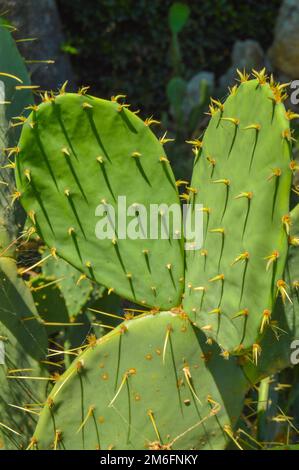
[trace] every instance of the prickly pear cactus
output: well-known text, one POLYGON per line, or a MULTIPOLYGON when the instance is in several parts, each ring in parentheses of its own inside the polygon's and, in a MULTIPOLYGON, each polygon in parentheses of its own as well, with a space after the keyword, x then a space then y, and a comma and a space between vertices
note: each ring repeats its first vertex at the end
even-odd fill
MULTIPOLYGON (((84 88, 77 94, 67 94, 63 86, 58 94, 46 93, 24 124, 16 155, 17 196, 21 201, 36 231, 49 248, 52 258, 61 257, 93 282, 136 303, 153 309, 139 317, 126 321, 101 338, 91 335, 81 348, 86 349, 58 380, 43 409, 36 429, 29 444, 29 449, 190 449, 225 448, 233 435, 233 427, 240 414, 247 387, 263 375, 261 370, 249 368, 248 360, 255 366, 263 349, 269 349, 269 357, 277 340, 268 334, 280 332, 283 319, 291 330, 289 314, 296 315, 296 302, 292 313, 287 304, 298 291, 292 251, 297 242, 289 211, 290 186, 295 166, 291 156, 292 133, 289 124, 295 115, 284 108, 284 86, 267 79, 264 69, 252 80, 244 73, 239 73, 241 85, 233 88, 224 104, 213 99, 210 109, 211 120, 202 142, 197 139, 191 141, 195 155, 193 178, 185 196, 194 214, 200 209, 204 218, 202 249, 187 250, 185 259, 181 226, 170 225, 170 233, 163 239, 150 237, 147 224, 140 226, 143 205, 150 214, 152 205, 158 205, 159 225, 164 226, 169 206, 179 203, 177 186, 162 145, 168 140, 164 135, 159 142, 149 128, 153 120, 142 121, 114 96, 110 102, 86 95, 84 88), (118 223, 129 205, 131 237, 125 236, 118 223), (111 235, 101 239, 99 227, 111 235), (119 206, 120 196, 126 197, 126 205, 119 206)), ((84 296, 78 293, 78 305, 84 296)))
MULTIPOLYGON (((34 222, 40 235, 51 249, 92 279, 125 297, 141 304, 167 309, 179 305, 183 287, 183 266, 182 239, 146 239, 141 238, 123 239, 125 235, 116 231, 112 239, 97 240, 95 230, 101 214, 107 213, 106 230, 111 230, 114 225, 112 212, 117 211, 118 196, 126 196, 127 207, 131 207, 132 222, 135 228, 143 204, 149 210, 149 204, 179 204, 176 184, 162 145, 149 128, 152 120, 144 122, 115 99, 110 102, 85 95, 63 94, 57 97, 50 97, 32 113, 23 127, 17 159, 17 183, 22 203, 34 222)), ((160 212, 162 225, 164 215, 161 207, 160 212)))
POLYGON ((292 172, 290 167, 291 159, 291 141, 290 120, 293 114, 287 113, 282 103, 283 87, 267 81, 264 70, 253 80, 242 74, 240 87, 234 87, 225 103, 215 102, 211 107, 211 119, 202 142, 198 142, 191 186, 194 190, 191 204, 202 203, 204 214, 204 242, 201 250, 187 252, 184 309, 199 327, 220 344, 224 351, 238 353, 252 346, 255 357, 260 353, 259 340, 261 325, 273 310, 277 296, 287 297, 287 288, 283 276, 288 247, 289 219, 289 200, 292 172))
POLYGON ((171 449, 201 449, 224 448, 228 444, 231 427, 240 413, 242 400, 247 386, 243 373, 234 360, 223 361, 216 346, 206 346, 204 334, 193 328, 185 315, 164 312, 154 315, 146 315, 126 322, 112 332, 90 346, 73 364, 59 380, 51 393, 41 414, 37 428, 31 440, 30 448, 43 449, 171 449), (70 414, 70 401, 73 405, 70 414))

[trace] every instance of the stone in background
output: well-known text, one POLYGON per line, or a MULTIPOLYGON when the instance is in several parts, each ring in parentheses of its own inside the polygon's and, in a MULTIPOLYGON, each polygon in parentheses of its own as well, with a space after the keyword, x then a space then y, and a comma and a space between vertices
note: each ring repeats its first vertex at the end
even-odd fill
POLYGON ((68 80, 71 87, 75 88, 74 77, 69 57, 60 50, 60 46, 64 41, 60 19, 55 0, 0 0, 0 12, 6 12, 5 17, 19 30, 14 33, 15 39, 28 38, 38 38, 34 41, 18 43, 19 48, 25 59, 43 60, 47 59, 51 59, 55 60, 55 64, 37 64, 29 65, 33 84, 40 85, 42 90, 56 89, 68 80))
POLYGON ((299 79, 299 0, 284 0, 281 6, 275 29, 274 40, 268 54, 274 69, 280 74, 291 79, 299 79))

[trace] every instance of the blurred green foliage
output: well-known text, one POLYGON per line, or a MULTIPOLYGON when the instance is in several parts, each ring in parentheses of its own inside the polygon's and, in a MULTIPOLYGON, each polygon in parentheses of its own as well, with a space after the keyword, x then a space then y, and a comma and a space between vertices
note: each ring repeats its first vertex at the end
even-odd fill
MULTIPOLYGON (((57 0, 62 18, 68 45, 79 53, 71 56, 79 84, 92 85, 92 92, 106 98, 119 91, 126 93, 134 108, 142 108, 142 114, 153 114, 158 117, 160 112, 167 110, 168 106, 165 87, 171 77, 170 48, 171 36, 168 24, 168 12, 173 0, 91 0, 57 0)), ((190 16, 186 26, 180 34, 181 51, 186 69, 184 76, 187 80, 202 69, 213 71, 218 76, 225 72, 229 65, 231 49, 236 40, 250 38, 258 40, 263 48, 267 49, 271 43, 274 26, 281 0, 273 0, 264 3, 257 0, 248 0, 241 2, 237 0, 209 0, 195 1, 190 0, 184 2, 190 6, 190 16)))

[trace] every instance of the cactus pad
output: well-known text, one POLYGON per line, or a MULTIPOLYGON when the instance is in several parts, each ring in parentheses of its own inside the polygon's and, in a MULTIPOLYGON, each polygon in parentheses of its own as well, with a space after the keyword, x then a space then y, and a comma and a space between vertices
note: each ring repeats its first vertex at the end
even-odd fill
POLYGON ((272 311, 278 292, 282 292, 284 287, 283 274, 288 248, 289 214, 289 199, 292 173, 290 168, 291 154, 291 135, 289 117, 282 102, 283 89, 273 83, 268 84, 262 71, 256 79, 247 81, 247 77, 242 76, 241 85, 232 89, 230 95, 224 104, 217 102, 211 108, 211 119, 195 160, 191 186, 198 190, 191 202, 203 203, 204 219, 204 244, 201 251, 187 252, 184 309, 199 327, 204 327, 206 334, 214 338, 225 351, 237 353, 253 346, 258 350, 259 333, 263 316, 272 311))
MULTIPOLYGON (((82 309, 87 302, 93 289, 92 282, 86 278, 81 278, 81 273, 71 265, 60 258, 50 257, 43 266, 43 274, 49 278, 55 279, 59 281, 58 285, 63 295, 68 312, 70 317, 74 317, 79 314, 82 309)), ((103 292, 104 288, 101 289, 103 292)))
POLYGON ((262 378, 278 372, 283 369, 294 365, 294 359, 291 358, 293 353, 298 361, 298 353, 295 353, 299 346, 298 340, 299 338, 299 239, 299 205, 291 211, 291 222, 290 236, 294 244, 290 244, 285 271, 285 278, 289 288, 289 295, 292 302, 289 301, 284 304, 280 298, 278 299, 274 309, 273 316, 269 319, 269 323, 265 325, 265 334, 261 342, 263 353, 257 365, 249 361, 244 368, 246 376, 250 378, 250 381, 256 383, 262 378))
MULTIPOLYGON (((183 268, 182 239, 175 239, 171 226, 170 239, 122 239, 122 234, 117 229, 110 239, 97 239, 95 232, 97 223, 104 220, 95 212, 102 209, 106 214, 106 221, 111 229, 113 221, 108 204, 117 210, 118 196, 126 196, 127 207, 131 206, 132 213, 128 220, 138 225, 141 203, 149 210, 149 204, 167 204, 180 203, 173 175, 162 145, 149 128, 150 121, 143 121, 115 100, 110 102, 85 95, 64 94, 57 97, 49 98, 34 111, 24 125, 19 145, 20 149, 17 160, 17 184, 23 206, 36 223, 37 231, 50 248, 56 250, 59 255, 92 279, 121 295, 140 304, 167 309, 179 305, 183 287, 183 268)), ((140 225, 136 229, 137 237, 144 233, 145 227, 140 225)), ((165 213, 161 210, 159 224, 164 224, 165 213)))
POLYGON ((186 316, 167 312, 149 315, 127 321, 91 346, 76 360, 55 385, 42 412, 32 442, 32 448, 43 449, 167 449, 200 449, 225 448, 229 440, 227 431, 235 423, 241 411, 243 399, 247 384, 242 372, 233 358, 227 361, 220 357, 218 347, 205 345, 205 336, 198 330, 193 328, 186 316))

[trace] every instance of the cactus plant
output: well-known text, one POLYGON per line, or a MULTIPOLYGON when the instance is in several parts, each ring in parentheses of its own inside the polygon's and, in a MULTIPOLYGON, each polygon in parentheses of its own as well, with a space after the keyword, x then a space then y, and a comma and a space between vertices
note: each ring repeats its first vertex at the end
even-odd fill
MULTIPOLYGON (((217 341, 225 351, 236 353, 258 344, 260 327, 265 313, 273 309, 274 302, 279 292, 285 293, 285 285, 282 279, 288 244, 287 240, 289 199, 292 172, 290 167, 291 159, 289 115, 285 111, 279 86, 267 82, 263 72, 254 80, 243 79, 239 88, 233 90, 226 103, 212 108, 213 115, 203 141, 195 144, 197 153, 190 192, 191 204, 201 200, 205 214, 205 238, 203 250, 187 252, 185 289, 183 307, 199 327, 204 327, 207 334, 217 341), (246 173, 246 188, 240 175, 242 171, 246 173), (261 229, 258 233, 255 229, 259 216, 261 229), (240 160, 240 151, 245 156, 240 160), (258 269, 261 275, 255 276, 258 269)), ((162 309, 179 306, 181 302, 183 267, 182 245, 179 240, 126 240, 118 239, 97 241, 89 220, 93 220, 97 203, 100 199, 114 203, 118 195, 116 182, 120 167, 124 173, 129 167, 142 187, 124 188, 132 203, 157 203, 158 186, 164 185, 165 199, 169 204, 178 200, 177 192, 166 157, 161 155, 162 147, 142 121, 116 101, 110 103, 85 96, 63 94, 44 103, 33 113, 23 128, 17 164, 17 181, 22 202, 27 212, 33 214, 38 230, 50 247, 90 277, 132 300, 141 304, 162 309), (126 147, 120 152, 110 139, 112 128, 117 140, 126 137, 126 147), (79 122, 81 131, 89 137, 88 150, 82 147, 82 140, 78 132, 79 122), (54 132, 56 136, 49 153, 45 150, 50 134, 54 132), (164 277, 163 285, 156 286, 159 273, 164 277), (92 250, 98 247, 97 256, 92 262, 92 250), (102 261, 110 259, 109 265, 104 267, 102 261), (90 186, 90 178, 94 178, 94 184, 90 186), (96 156, 100 150, 104 155, 96 156), (95 181, 100 181, 100 189, 95 181)))
MULTIPOLYGON (((19 143, 12 146, 8 157, 15 158, 17 190, 13 194, 13 200, 20 199, 32 224, 31 233, 36 232, 51 251, 32 267, 42 266, 43 272, 29 281, 39 310, 47 323, 73 316, 84 323, 77 339, 65 334, 67 351, 57 351, 59 355, 73 353, 76 360, 57 363, 61 368, 70 365, 61 376, 55 375, 56 384, 52 390, 46 385, 55 379, 39 369, 45 361, 45 330, 33 304, 30 292, 18 275, 14 259, 1 257, 3 306, 0 310, 1 342, 8 339, 7 356, 12 365, 1 366, 0 437, 7 448, 13 438, 24 431, 29 449, 194 449, 226 448, 231 442, 240 447, 233 434, 249 386, 273 370, 273 349, 279 356, 283 367, 287 366, 281 346, 269 333, 286 322, 291 330, 291 321, 297 315, 296 210, 289 216, 289 200, 292 174, 297 168, 291 157, 292 135, 289 122, 297 115, 284 109, 284 86, 268 80, 264 71, 254 72, 254 80, 239 72, 240 86, 232 88, 225 103, 213 100, 210 107, 211 119, 203 140, 191 140, 195 157, 192 182, 181 197, 188 202, 194 216, 200 202, 204 220, 202 249, 187 251, 181 225, 172 220, 166 237, 148 237, 147 227, 140 225, 143 206, 149 213, 151 204, 164 205, 158 209, 159 225, 164 228, 167 207, 180 202, 178 188, 184 182, 175 180, 163 146, 168 140, 165 134, 158 140, 149 127, 158 122, 151 118, 141 121, 117 95, 107 102, 87 95, 85 87, 77 94, 65 92, 65 84, 58 93, 45 92, 40 105, 34 105, 28 119, 18 110, 22 131, 19 143), (86 302, 95 284, 104 285, 109 294, 118 294, 140 305, 143 313, 135 318, 127 315, 126 320, 114 328, 121 318, 117 316, 109 334, 88 337, 87 341, 80 336, 94 321, 87 312, 91 301, 86 302), (8 423, 11 404, 26 412, 23 384, 34 402, 44 406, 37 411, 38 422, 35 432, 24 418, 8 423), (112 214, 119 218, 123 214, 118 204, 122 195, 131 209, 133 237, 127 238, 114 226, 112 214), (34 381, 34 369, 43 389, 39 398, 20 376, 20 369, 30 369, 29 380, 34 381), (106 216, 106 229, 113 236, 102 239, 98 233, 99 216, 106 216), (84 288, 76 289, 73 277, 75 268, 81 272, 84 288), (61 269, 67 281, 58 288, 61 269), (64 304, 57 307, 57 297, 64 304), (292 308, 286 303, 294 298, 292 308), (70 299, 70 289, 76 300, 70 299)), ((18 75, 6 69, 1 75, 8 80, 18 80, 18 75)), ((12 241, 8 231, 2 249, 12 241)), ((6 123, 14 115, 5 114, 6 123)), ((12 442, 20 448, 23 442, 12 442)))

